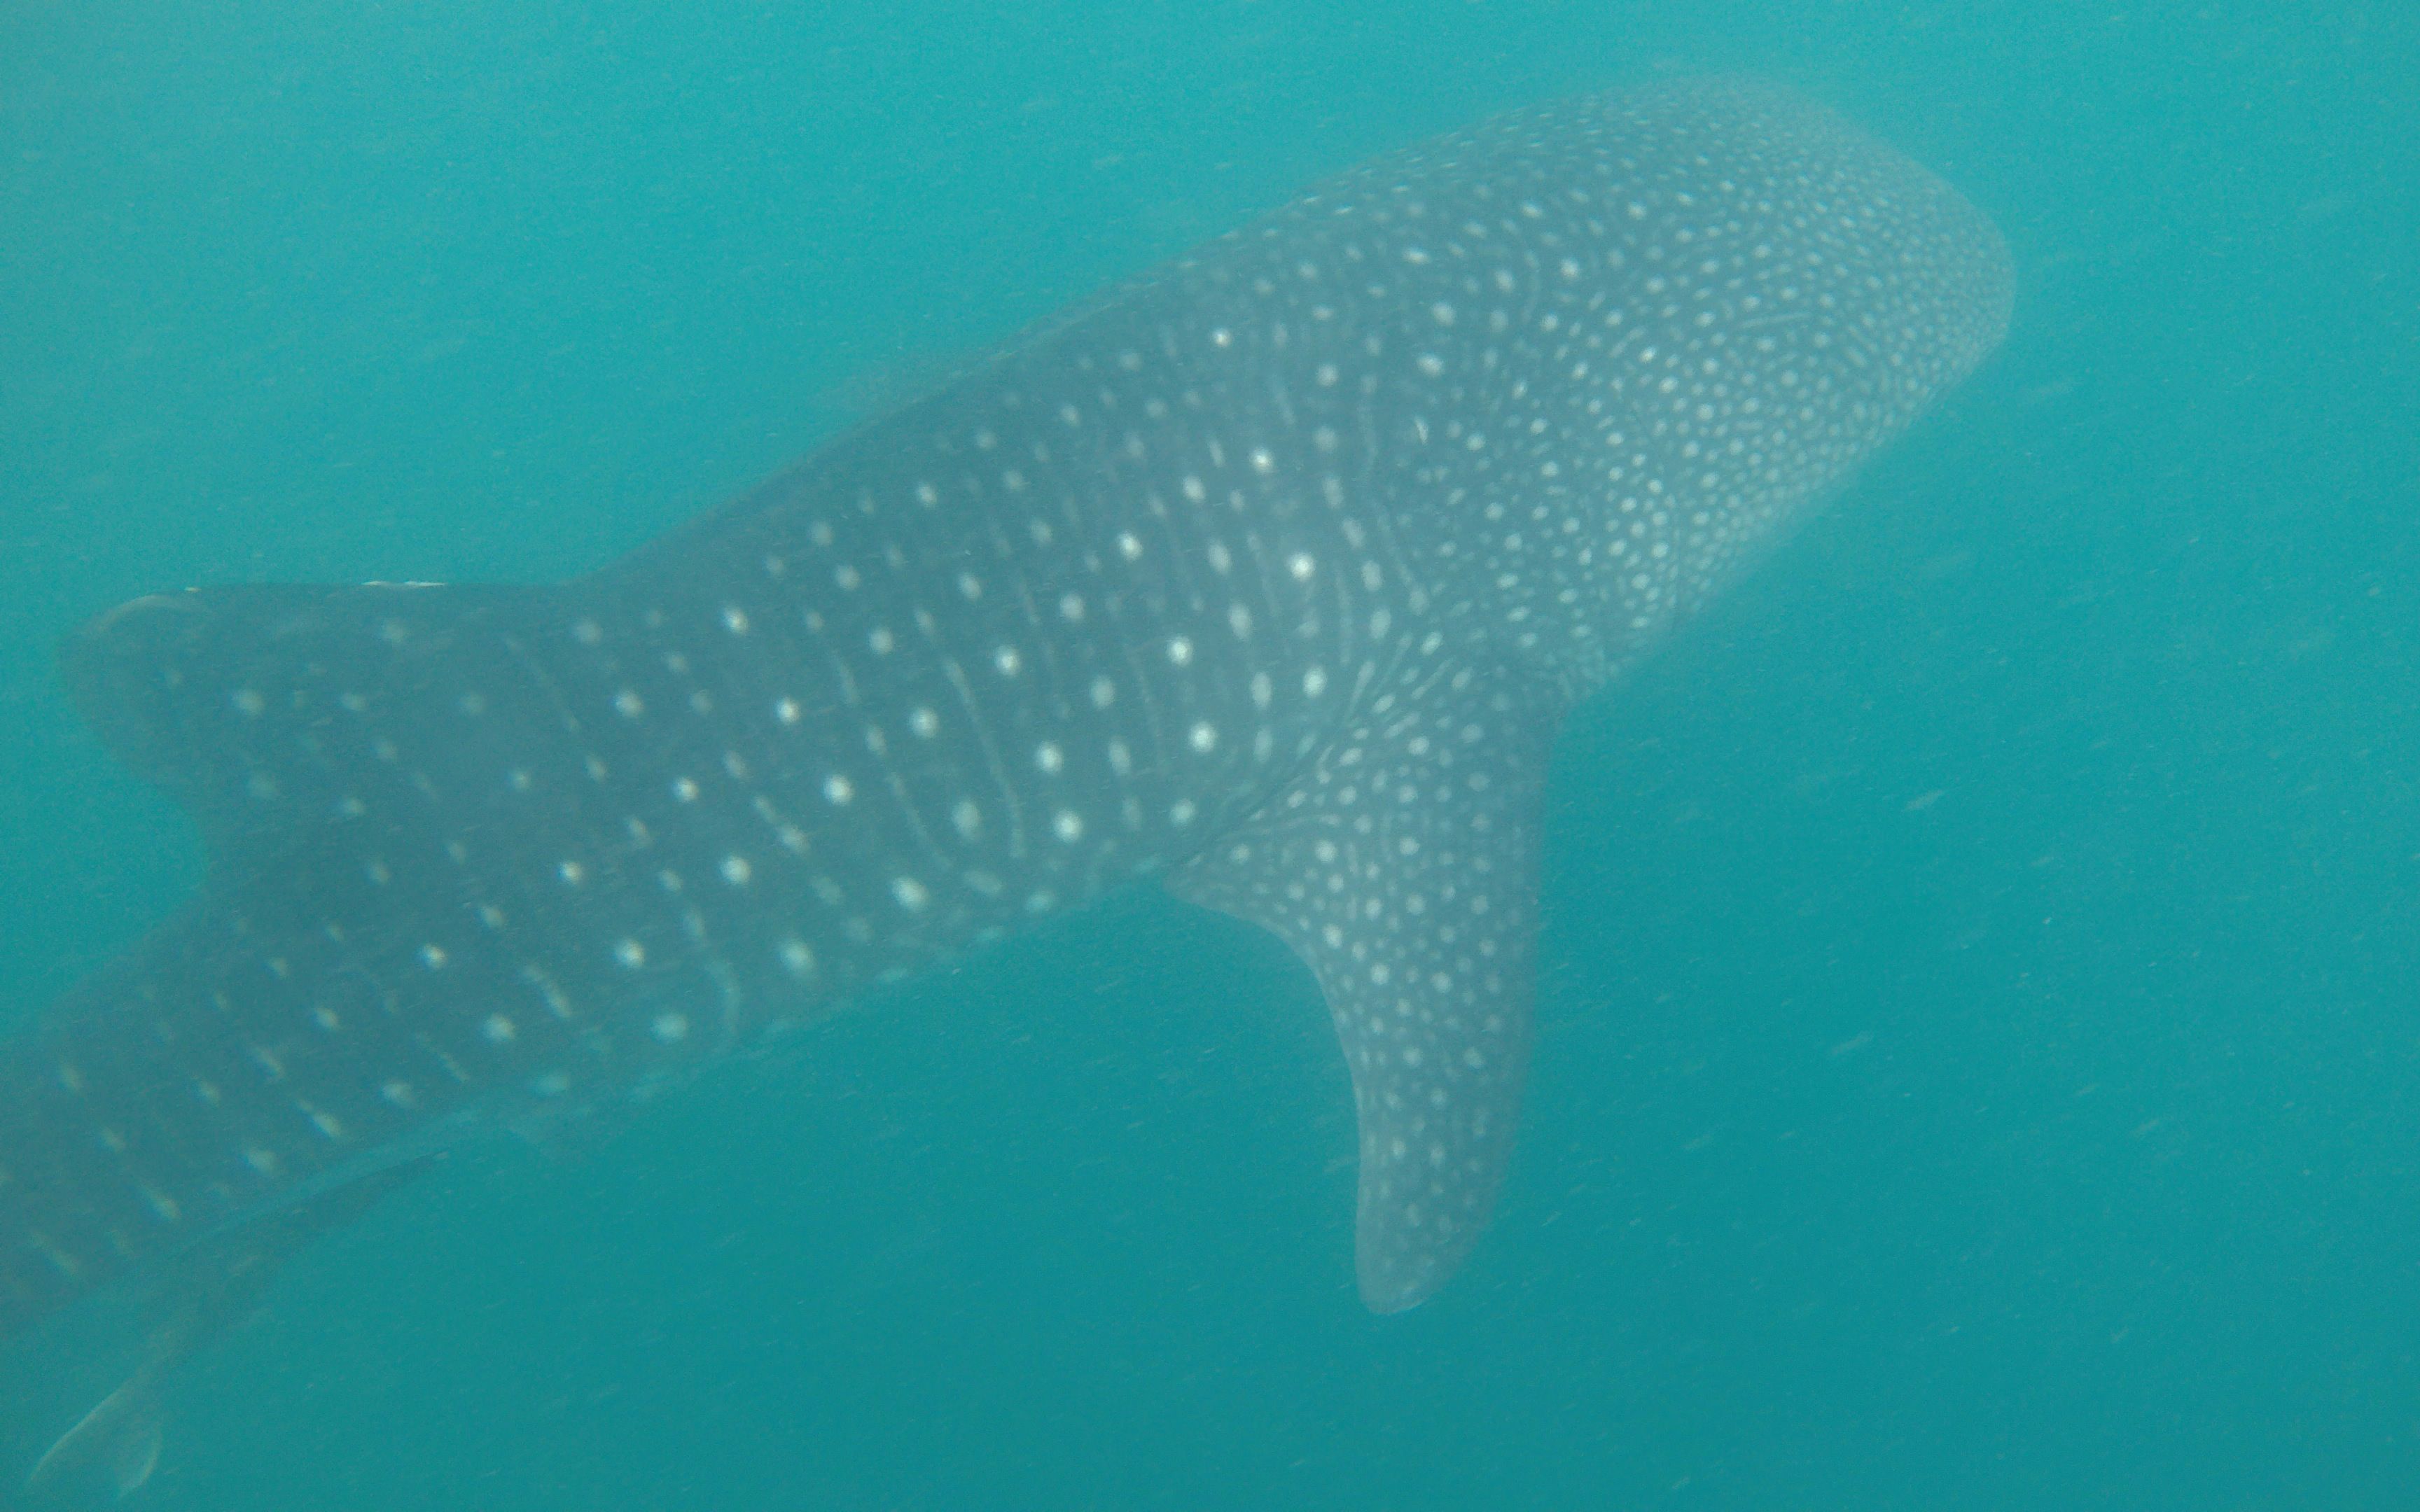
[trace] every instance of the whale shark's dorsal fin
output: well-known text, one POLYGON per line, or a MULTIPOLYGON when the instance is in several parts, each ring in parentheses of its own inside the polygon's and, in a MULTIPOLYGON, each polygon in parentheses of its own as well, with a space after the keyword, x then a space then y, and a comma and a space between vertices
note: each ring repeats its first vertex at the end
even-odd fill
POLYGON ((1370 700, 1366 716, 1255 820, 1170 877, 1177 895, 1264 926, 1286 941, 1315 974, 1336 1024, 1353 1077, 1359 1132, 1357 1261, 1361 1297, 1373 1311, 1395 1312, 1421 1303, 1451 1275, 1485 1225, 1510 1153, 1527 1062, 1537 919, 1537 813, 1555 718, 1508 683, 1466 668, 1370 700))
POLYGON ((233 585, 147 596, 120 606, 86 625, 61 648, 62 678, 85 719, 119 761, 180 801, 218 854, 240 854, 268 839, 339 817, 344 774, 322 740, 332 727, 373 712, 371 702, 426 719, 438 710, 410 701, 426 692, 437 667, 459 676, 459 647, 475 641, 489 657, 507 655, 509 630, 548 600, 547 588, 372 582, 365 585, 233 585))

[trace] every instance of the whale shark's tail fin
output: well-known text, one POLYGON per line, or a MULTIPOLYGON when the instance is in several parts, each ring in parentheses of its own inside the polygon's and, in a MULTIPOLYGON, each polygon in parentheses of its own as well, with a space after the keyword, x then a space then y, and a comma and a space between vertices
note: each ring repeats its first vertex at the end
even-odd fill
POLYGON ((1362 1299, 1375 1312, 1396 1312, 1424 1302, 1462 1263, 1489 1217, 1512 1143, 1527 1061, 1537 918, 1537 812, 1555 718, 1497 681, 1463 668, 1375 698, 1365 719, 1243 831, 1225 838, 1171 880, 1178 895, 1262 925, 1288 942, 1318 978, 1351 1067, 1360 1134, 1357 1265, 1362 1299))

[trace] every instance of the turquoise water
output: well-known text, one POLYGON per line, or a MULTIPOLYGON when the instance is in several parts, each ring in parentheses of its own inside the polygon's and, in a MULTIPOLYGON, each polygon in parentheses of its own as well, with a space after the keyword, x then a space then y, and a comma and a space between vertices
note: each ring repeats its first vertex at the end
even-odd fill
MULTIPOLYGON (((85 615, 157 587, 248 579, 546 579, 591 567, 725 495, 967 351, 1367 154, 1503 106, 1671 71, 1753 70, 1815 92, 1949 177, 2007 229, 2022 283, 2009 347, 1786 553, 1569 729, 1552 785, 1540 1042, 1522 1149, 1494 1232, 1452 1288, 1412 1315, 1373 1319, 1352 1296, 1348 1093, 1311 984, 1272 941, 1148 896, 1125 900, 837 1022, 794 1057, 718 1075, 602 1149, 568 1160, 504 1147, 461 1159, 292 1265, 268 1313, 182 1379, 152 1507, 2375 1507, 2408 1503, 2420 1469, 2420 10, 2381 4, 947 5, 876 7, 8 6, 0 34, 0 1009, 25 1015, 181 898, 201 860, 181 818, 98 757, 50 679, 50 647, 85 615)), ((18 1352, 0 1380, 0 1434, 17 1465, 103 1385, 99 1365, 18 1352)))

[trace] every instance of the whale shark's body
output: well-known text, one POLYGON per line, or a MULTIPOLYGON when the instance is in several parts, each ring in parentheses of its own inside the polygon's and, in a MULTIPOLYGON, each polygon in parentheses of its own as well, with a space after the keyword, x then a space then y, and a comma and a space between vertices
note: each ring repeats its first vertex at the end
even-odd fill
POLYGON ((931 395, 843 437, 758 489, 586 579, 553 587, 219 588, 133 602, 82 633, 66 658, 82 708, 122 757, 190 806, 216 858, 196 900, 0 1053, 0 1332, 14 1331, 88 1288, 345 1191, 485 1123, 524 1128, 609 1105, 898 976, 1143 877, 1275 931, 1316 973, 1350 1060, 1360 1125, 1359 1282, 1373 1308, 1410 1306, 1441 1284, 1481 1229, 1513 1133, 1529 1009, 1540 787, 1559 717, 1633 659, 1993 347, 2007 324, 2011 277, 2001 239, 1946 185, 1823 110, 1756 85, 1693 83, 1523 112, 1370 164, 1006 349, 931 395))

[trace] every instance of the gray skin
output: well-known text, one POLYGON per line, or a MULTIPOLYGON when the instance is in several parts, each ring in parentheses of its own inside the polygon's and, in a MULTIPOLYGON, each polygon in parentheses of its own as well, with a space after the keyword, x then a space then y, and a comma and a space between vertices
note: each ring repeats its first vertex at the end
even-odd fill
POLYGON ((194 903, 0 1053, 0 1333, 271 1211, 336 1211, 328 1196, 486 1124, 529 1129, 597 1113, 862 993, 1140 878, 1269 928, 1317 975, 1350 1061, 1360 1125, 1358 1278, 1373 1309, 1412 1306, 1452 1273, 1484 1224, 1515 1127, 1531 995, 1539 795, 1555 726, 1984 358, 2006 329, 2012 272, 1989 222, 1932 176, 1816 106, 1760 85, 1700 82, 1530 109, 1373 162, 1013 345, 940 391, 839 440, 761 487, 587 579, 547 587, 227 587, 135 601, 82 633, 66 657, 81 707, 120 755, 191 807, 216 861, 194 903))

